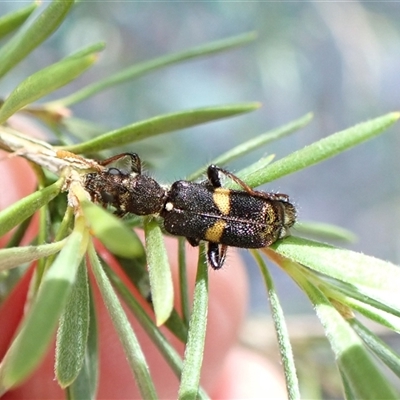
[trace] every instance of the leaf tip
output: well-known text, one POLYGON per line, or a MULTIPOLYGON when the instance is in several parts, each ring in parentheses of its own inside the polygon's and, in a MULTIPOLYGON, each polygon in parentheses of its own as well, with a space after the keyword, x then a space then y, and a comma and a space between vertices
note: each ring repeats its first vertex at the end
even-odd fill
POLYGON ((248 103, 248 109, 251 110, 257 110, 259 109, 264 105, 260 102, 251 102, 253 103, 248 103))
POLYGON ((394 119, 398 120, 399 118, 400 120, 400 111, 396 111, 392 113, 394 119))
POLYGON ((156 321, 156 326, 159 327, 165 324, 169 318, 173 310, 173 298, 172 301, 170 301, 167 303, 171 305, 171 306, 160 311, 155 313, 156 321))

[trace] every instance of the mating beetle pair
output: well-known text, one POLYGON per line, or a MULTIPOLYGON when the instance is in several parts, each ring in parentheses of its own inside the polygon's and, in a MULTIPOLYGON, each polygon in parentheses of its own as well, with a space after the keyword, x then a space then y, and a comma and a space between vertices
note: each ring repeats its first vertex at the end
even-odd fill
POLYGON ((288 230, 296 222, 296 208, 290 203, 287 195, 255 191, 233 174, 214 165, 210 165, 207 170, 208 180, 200 183, 195 183, 181 180, 172 184, 170 188, 163 187, 150 177, 142 174, 140 157, 133 153, 122 153, 99 163, 104 167, 122 160, 127 161, 129 165, 123 168, 110 167, 101 171, 87 174, 84 179, 84 186, 91 196, 92 200, 105 206, 110 205, 116 209, 116 214, 122 216, 129 212, 138 215, 159 214, 163 219, 165 230, 172 235, 184 236, 192 246, 197 246, 202 239, 208 242, 207 259, 212 268, 219 269, 223 266, 228 246, 247 248, 260 248, 269 246, 279 239, 288 235, 288 230), (232 190, 221 187, 220 174, 224 174, 241 186, 244 190, 232 190))

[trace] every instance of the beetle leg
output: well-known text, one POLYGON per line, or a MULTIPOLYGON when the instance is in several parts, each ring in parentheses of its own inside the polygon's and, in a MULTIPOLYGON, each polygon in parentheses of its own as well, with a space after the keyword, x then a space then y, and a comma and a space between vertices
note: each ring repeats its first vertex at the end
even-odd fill
POLYGON ((136 174, 141 174, 141 161, 139 156, 135 153, 131 153, 127 152, 128 153, 123 153, 116 155, 113 156, 107 159, 100 162, 99 163, 104 166, 106 166, 124 157, 129 157, 130 159, 130 164, 131 172, 138 173, 136 174))
POLYGON ((200 241, 201 240, 194 238, 190 238, 188 237, 186 238, 190 245, 194 247, 198 246, 200 241))
POLYGON ((252 196, 260 197, 268 200, 272 200, 288 202, 289 198, 287 195, 283 194, 258 191, 253 189, 249 186, 243 181, 235 175, 228 171, 215 165, 210 165, 207 171, 208 177, 210 182, 214 188, 221 187, 221 181, 220 183, 219 173, 222 173, 231 179, 240 186, 248 193, 252 196))
POLYGON ((207 257, 209 263, 214 270, 216 270, 220 269, 223 265, 226 257, 227 247, 226 245, 220 245, 216 243, 213 243, 209 242, 208 244, 207 257))
POLYGON ((251 195, 254 195, 259 192, 253 190, 253 189, 235 175, 228 171, 215 165, 210 165, 207 170, 208 179, 214 188, 219 187, 221 187, 220 176, 219 178, 219 173, 222 173, 231 179, 240 186, 247 192, 251 195))
POLYGON ((209 181, 214 188, 222 187, 221 186, 221 184, 219 176, 220 168, 215 165, 210 165, 207 170, 207 174, 209 181))

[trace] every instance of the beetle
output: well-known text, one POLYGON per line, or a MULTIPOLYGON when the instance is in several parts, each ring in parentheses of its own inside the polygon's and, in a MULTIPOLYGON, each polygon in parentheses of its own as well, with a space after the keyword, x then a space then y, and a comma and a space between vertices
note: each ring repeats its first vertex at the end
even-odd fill
POLYGON ((289 228, 293 226, 296 220, 296 210, 286 194, 271 193, 254 190, 232 173, 215 165, 210 165, 207 170, 208 181, 196 183, 181 180, 175 182, 167 192, 166 202, 160 214, 164 221, 164 228, 168 233, 179 236, 184 236, 192 246, 197 246, 202 239, 208 242, 207 259, 212 268, 219 269, 223 266, 228 246, 244 248, 260 248, 269 246, 279 239, 286 237, 289 233, 289 228), (243 190, 233 190, 222 187, 220 177, 222 173, 241 186, 243 190))
POLYGON ((286 237, 296 220, 296 210, 287 195, 254 190, 232 173, 215 165, 210 165, 207 170, 207 180, 201 183, 179 180, 172 184, 170 188, 163 187, 152 178, 142 173, 141 160, 136 153, 123 153, 99 162, 101 166, 108 167, 103 170, 86 174, 84 180, 85 189, 90 193, 92 200, 105 206, 112 205, 117 215, 121 217, 128 213, 139 215, 158 215, 162 217, 165 231, 176 236, 184 236, 192 246, 198 246, 201 240, 208 242, 207 257, 209 265, 214 269, 221 269, 224 263, 228 246, 244 248, 260 248, 269 246, 279 239, 286 237), (244 190, 232 190, 221 186, 220 174, 227 176, 239 185, 244 190), (127 163, 125 167, 115 167, 123 162, 127 163))

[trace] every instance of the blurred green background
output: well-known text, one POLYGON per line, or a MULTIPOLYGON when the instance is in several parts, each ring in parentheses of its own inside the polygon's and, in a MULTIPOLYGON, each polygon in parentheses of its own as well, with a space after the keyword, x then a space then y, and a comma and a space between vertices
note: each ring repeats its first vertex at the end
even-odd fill
MULTIPOLYGON (((141 154, 153 176, 166 184, 181 179, 216 156, 247 139, 295 119, 310 111, 314 112, 315 118, 310 125, 298 133, 253 153, 227 167, 233 172, 255 161, 263 155, 274 153, 279 158, 316 140, 360 122, 400 108, 400 8, 397 2, 245 2, 208 1, 132 2, 109 1, 105 2, 81 1, 55 35, 17 67, 16 71, 0 83, 0 90, 3 96, 11 91, 17 83, 33 72, 90 43, 105 40, 107 46, 97 65, 75 82, 57 92, 59 98, 87 84, 138 62, 250 31, 258 32, 258 40, 242 48, 160 70, 132 82, 101 93, 73 107, 74 116, 92 121, 107 130, 161 114, 190 108, 239 102, 260 101, 263 107, 254 113, 158 137, 129 149, 141 154)), ((400 264, 400 187, 399 126, 395 125, 389 132, 376 139, 326 162, 275 182, 263 189, 288 193, 298 207, 300 220, 312 220, 340 225, 356 233, 359 239, 351 248, 400 264)), ((295 313, 309 310, 308 302, 284 275, 276 272, 275 276, 286 310, 295 313)), ((253 283, 251 306, 252 312, 267 312, 265 291, 257 270, 248 253, 243 251, 253 283)), ((0 1, 1 14, 18 9, 22 3, 0 1)), ((223 273, 236 273, 229 267, 229 255, 223 273)))

